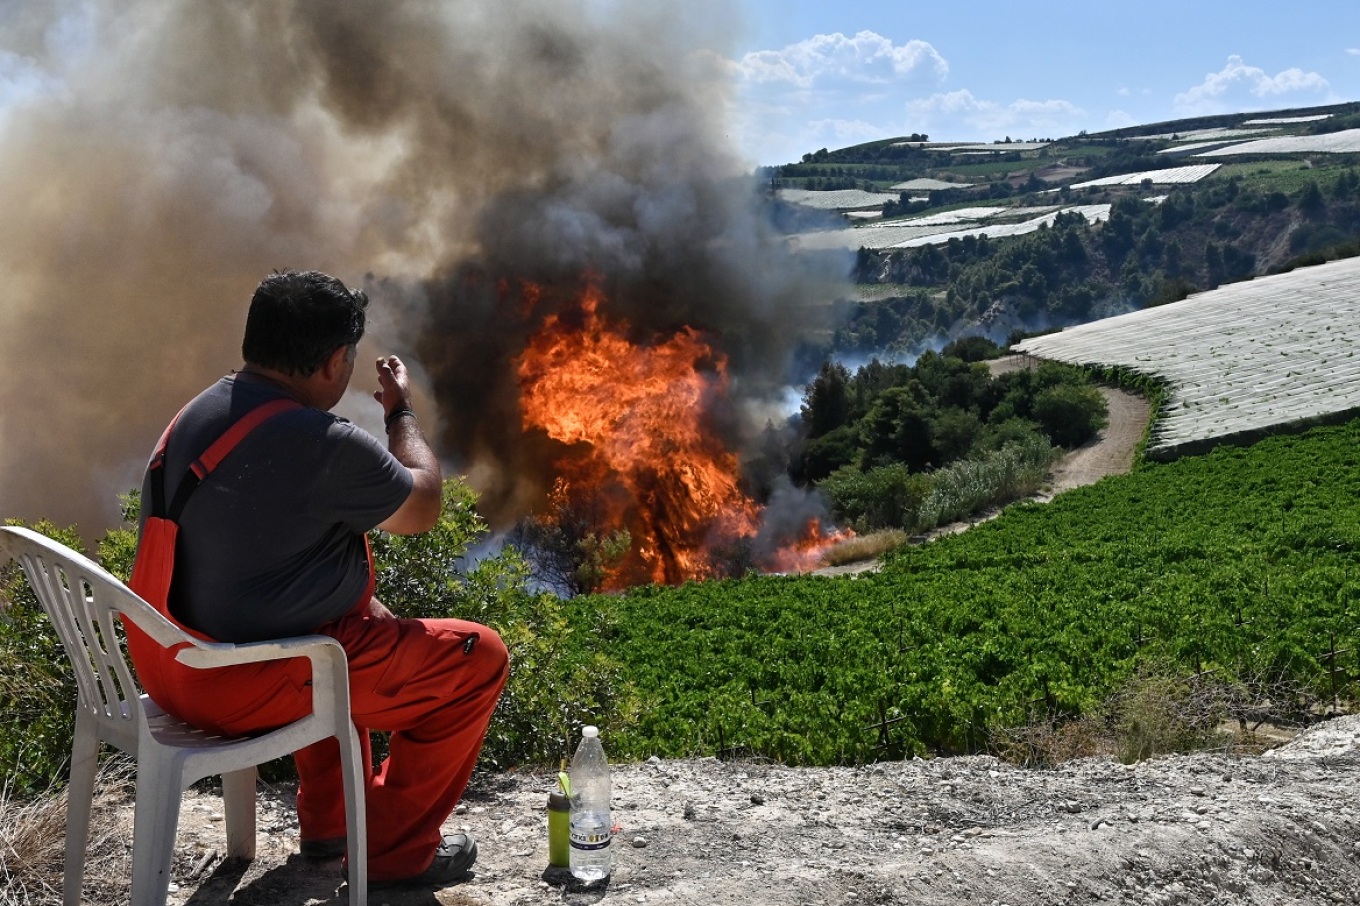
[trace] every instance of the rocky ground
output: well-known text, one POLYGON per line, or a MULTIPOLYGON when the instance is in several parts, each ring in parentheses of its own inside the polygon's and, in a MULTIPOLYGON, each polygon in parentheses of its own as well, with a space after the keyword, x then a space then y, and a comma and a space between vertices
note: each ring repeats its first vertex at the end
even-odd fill
MULTIPOLYGON (((1130 766, 1108 759, 1083 759, 1049 770, 1019 768, 983 755, 838 768, 794 768, 764 763, 654 760, 615 767, 616 868, 609 882, 593 888, 575 887, 547 874, 546 795, 554 779, 545 773, 482 776, 446 827, 471 831, 481 843, 476 877, 440 892, 373 892, 370 902, 392 906, 634 903, 793 906, 820 904, 1010 904, 1216 904, 1220 906, 1351 903, 1360 893, 1360 717, 1340 717, 1262 755, 1203 754, 1157 758, 1130 766)), ((195 794, 186 799, 177 849, 176 888, 170 900, 178 904, 341 904, 348 898, 337 864, 301 860, 288 787, 264 796, 259 859, 249 865, 218 862, 223 843, 219 799, 195 794)))

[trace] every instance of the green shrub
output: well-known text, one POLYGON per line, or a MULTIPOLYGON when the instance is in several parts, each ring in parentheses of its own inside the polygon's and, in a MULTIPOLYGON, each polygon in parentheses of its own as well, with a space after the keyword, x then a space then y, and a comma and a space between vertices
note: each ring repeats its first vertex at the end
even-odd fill
POLYGON ((859 533, 882 528, 899 528, 908 524, 929 490, 929 480, 926 475, 913 474, 905 463, 897 463, 874 468, 864 472, 853 466, 843 466, 817 485, 829 500, 834 514, 839 521, 851 523, 859 533))
MULTIPOLYGON (((57 634, 27 582, 18 562, 10 561, 0 566, 0 772, 4 777, 6 787, 22 795, 33 795, 49 788, 55 780, 67 777, 74 730, 74 716, 77 697, 74 674, 57 634)), ((77 550, 83 546, 74 528, 61 529, 45 521, 28 526, 77 550)))
POLYGON ((635 696, 621 677, 620 664, 602 652, 597 640, 610 634, 612 614, 606 607, 596 607, 587 621, 569 619, 562 601, 550 593, 530 591, 528 565, 512 547, 473 562, 468 552, 486 541, 487 527, 475 510, 476 494, 459 479, 446 480, 440 523, 430 532, 405 537, 375 532, 372 541, 380 600, 399 617, 458 617, 487 625, 499 633, 510 651, 510 677, 490 727, 482 753, 482 762, 498 770, 525 764, 554 765, 569 754, 569 746, 584 725, 597 724, 606 732, 622 730, 634 718, 635 696))
POLYGON ((978 449, 985 451, 997 451, 1011 443, 1029 443, 1037 438, 1046 442, 1046 436, 1042 435, 1035 423, 1024 419, 1014 417, 988 423, 978 441, 978 449))
POLYGON ((1054 452, 1044 439, 1036 436, 1007 445, 997 452, 973 459, 959 461, 930 474, 930 491, 921 502, 909 527, 918 532, 927 531, 938 526, 966 518, 989 506, 1003 504, 1034 492, 1043 484, 1054 452))
POLYGON ((1132 678, 1107 706, 1111 708, 1120 761, 1132 763, 1159 755, 1199 750, 1221 742, 1224 735, 1218 729, 1228 710, 1221 690, 1210 684, 1160 673, 1140 672, 1132 678))
POLYGON ((905 463, 895 463, 861 471, 852 466, 842 467, 818 485, 830 502, 836 518, 862 532, 885 528, 900 528, 919 533, 975 514, 988 506, 1006 503, 1036 491, 1045 479, 1054 451, 1045 438, 1032 431, 1015 431, 1016 439, 1000 449, 971 459, 961 460, 929 473, 913 473, 905 463))
POLYGON ((1086 442, 1108 423, 1108 406, 1102 394, 1090 385, 1061 384, 1043 390, 1035 397, 1033 415, 1053 443, 1063 447, 1074 448, 1086 442))
POLYGON ((1062 718, 1049 715, 1016 727, 996 727, 991 732, 988 749, 1004 760, 1028 766, 1052 767, 1077 758, 1108 755, 1130 764, 1161 755, 1216 749, 1261 749, 1245 726, 1236 733, 1227 720, 1249 700, 1251 711, 1263 710, 1278 718, 1279 708, 1267 698, 1251 697, 1245 700, 1242 683, 1225 681, 1212 673, 1185 675, 1173 663, 1155 659, 1141 665, 1114 693, 1086 713, 1062 718))
POLYGON ((810 439, 803 445, 798 458, 798 475, 801 479, 815 482, 825 478, 841 467, 857 462, 860 456, 859 434, 854 425, 843 425, 821 436, 810 439))

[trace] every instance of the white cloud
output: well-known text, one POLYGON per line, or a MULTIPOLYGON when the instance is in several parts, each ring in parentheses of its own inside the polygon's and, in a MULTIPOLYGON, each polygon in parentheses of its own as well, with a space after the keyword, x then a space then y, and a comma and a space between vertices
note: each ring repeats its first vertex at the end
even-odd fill
POLYGON ((1128 113, 1121 109, 1111 110, 1106 116, 1105 121, 1106 127, 1110 129, 1117 129, 1137 125, 1138 121, 1128 113))
POLYGON ((862 31, 852 37, 841 34, 819 35, 777 51, 771 50, 748 53, 734 65, 739 75, 746 80, 757 83, 784 82, 804 88, 836 82, 889 84, 924 79, 938 81, 948 74, 948 63, 928 42, 916 40, 897 46, 889 39, 870 31, 862 31))
POLYGON ((950 70, 947 62, 928 42, 913 40, 901 44, 868 30, 851 36, 840 34, 819 35, 781 49, 753 52, 730 64, 738 88, 736 123, 743 152, 762 162, 797 160, 803 153, 822 147, 840 147, 898 134, 902 108, 899 99, 910 93, 935 90, 950 70))
POLYGON ((1346 53, 1351 55, 1360 56, 1360 48, 1347 48, 1346 53))
POLYGON ((1009 109, 1018 116, 1032 119, 1065 117, 1079 114, 1083 111, 1070 102, 1063 100, 1032 101, 1025 99, 1019 99, 1009 104, 1009 109))
POLYGON ((1232 55, 1220 71, 1207 74, 1203 82, 1174 97, 1174 110, 1181 115, 1193 115, 1229 111, 1257 106, 1261 100, 1279 98, 1285 95, 1326 95, 1330 87, 1328 81, 1316 72, 1305 72, 1297 68, 1290 68, 1271 76, 1260 68, 1247 65, 1240 56, 1232 55))
POLYGON ((882 139, 896 134, 900 131, 895 124, 869 120, 810 116, 803 118, 784 116, 770 116, 768 110, 765 117, 737 118, 738 139, 744 153, 756 164, 773 164, 797 161, 804 154, 823 147, 836 149, 882 139))
POLYGON ((907 107, 909 114, 916 116, 947 115, 953 116, 978 113, 984 111, 994 111, 999 105, 976 98, 967 88, 956 91, 937 94, 926 98, 909 101, 907 107))
POLYGON ((886 137, 883 125, 860 120, 832 119, 824 119, 806 123, 811 135, 821 135, 829 141, 828 147, 845 147, 886 137))
POLYGON ((1069 101, 1057 99, 1037 101, 1022 98, 1006 104, 979 98, 965 89, 907 102, 906 109, 914 130, 926 132, 936 139, 993 141, 1007 135, 1029 137, 1054 137, 1073 133, 1086 112, 1069 101))

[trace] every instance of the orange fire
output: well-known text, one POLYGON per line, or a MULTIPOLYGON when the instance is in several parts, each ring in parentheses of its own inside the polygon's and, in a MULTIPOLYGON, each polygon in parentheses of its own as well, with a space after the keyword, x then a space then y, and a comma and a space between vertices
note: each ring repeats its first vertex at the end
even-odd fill
POLYGON ((850 536, 846 533, 837 531, 830 534, 824 533, 819 519, 814 518, 808 520, 800 536, 774 551, 769 557, 768 568, 772 571, 782 573, 800 573, 812 571, 822 565, 823 556, 829 545, 850 536))
MULTIPOLYGON (((713 402, 725 397, 728 385, 725 356, 715 353, 698 332, 688 328, 644 346, 627 338, 628 324, 610 321, 600 312, 605 300, 600 288, 590 284, 577 301, 575 310, 548 317, 526 346, 517 363, 523 424, 526 430, 540 430, 567 447, 555 466, 558 477, 554 495, 586 494, 601 513, 602 531, 629 530, 633 546, 605 583, 611 589, 648 582, 672 584, 713 575, 713 554, 756 536, 761 510, 739 487, 739 459, 722 445, 705 423, 713 402)), ((790 555, 772 568, 812 564, 813 554, 790 555)), ((814 523, 797 545, 811 550, 822 533, 814 523)))

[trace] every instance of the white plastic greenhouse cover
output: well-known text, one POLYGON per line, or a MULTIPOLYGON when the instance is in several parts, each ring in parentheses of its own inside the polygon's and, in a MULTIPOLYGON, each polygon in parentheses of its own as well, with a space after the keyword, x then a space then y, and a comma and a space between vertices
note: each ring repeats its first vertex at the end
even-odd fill
POLYGON ((1149 455, 1172 455, 1180 448, 1360 410, 1360 258, 1352 258, 1222 287, 1177 302, 1070 328, 1060 333, 1023 340, 1014 349, 1041 358, 1079 364, 1120 366, 1167 381, 1168 397, 1148 446, 1149 455))

